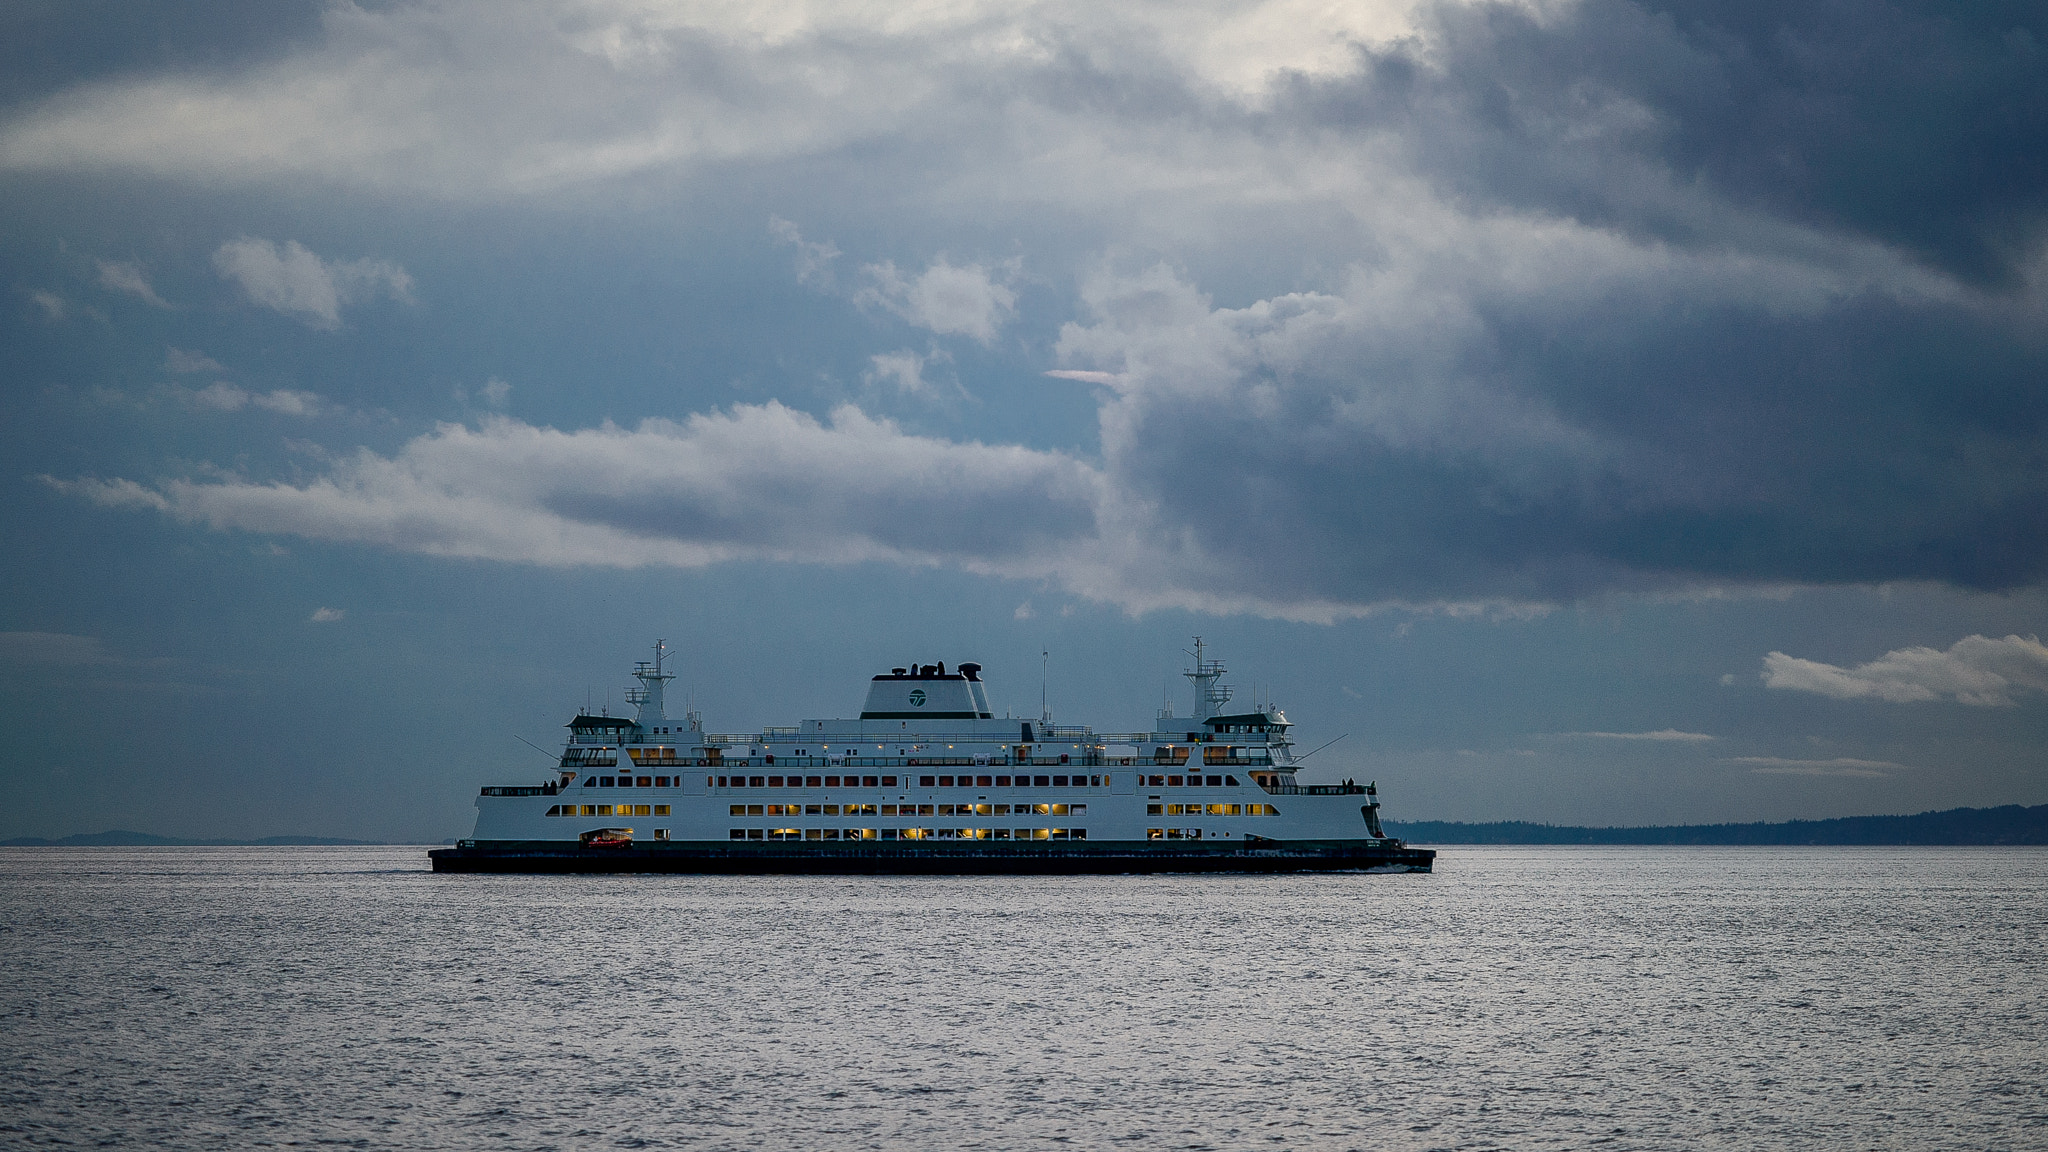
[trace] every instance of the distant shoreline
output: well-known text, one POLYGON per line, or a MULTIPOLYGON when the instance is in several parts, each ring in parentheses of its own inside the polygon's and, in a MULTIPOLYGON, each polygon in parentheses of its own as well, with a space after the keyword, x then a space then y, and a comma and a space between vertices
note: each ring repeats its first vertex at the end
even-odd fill
MULTIPOLYGON (((2013 846, 2048 845, 2048 804, 2026 807, 1962 808, 1899 816, 1872 816, 1766 823, 1624 827, 1594 827, 1512 822, 1386 821, 1387 833, 1419 845, 1646 845, 1855 846, 2013 846)), ((22 837, 0 841, 0 847, 155 846, 391 846, 390 842, 311 836, 277 836, 254 839, 181 838, 124 830, 117 830, 56 838, 22 837)))
POLYGON ((2048 804, 2032 806, 2010 805, 1992 808, 1963 808, 1901 816, 1871 816, 1773 823, 1615 827, 1582 827, 1519 822, 1470 823, 1441 821, 1385 822, 1389 834, 1421 845, 1739 845, 1762 846, 1951 846, 2048 845, 2048 804))
POLYGON ((276 836, 253 839, 198 838, 171 837, 125 830, 112 830, 107 832, 74 834, 60 838, 21 837, 0 841, 0 847, 163 846, 221 846, 244 847, 269 846, 388 846, 387 842, 315 836, 276 836))

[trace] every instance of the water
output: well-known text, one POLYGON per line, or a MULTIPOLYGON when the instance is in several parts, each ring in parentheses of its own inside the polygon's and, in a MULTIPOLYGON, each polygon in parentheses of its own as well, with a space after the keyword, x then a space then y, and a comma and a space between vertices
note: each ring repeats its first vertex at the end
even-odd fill
POLYGON ((384 1148, 1193 1148, 2048 1148, 2042 949, 2048 910, 2048 851, 1983 849, 1447 848, 1435 876, 904 878, 434 876, 418 849, 0 849, 0 1143, 178 1147, 334 1144, 384 1148))

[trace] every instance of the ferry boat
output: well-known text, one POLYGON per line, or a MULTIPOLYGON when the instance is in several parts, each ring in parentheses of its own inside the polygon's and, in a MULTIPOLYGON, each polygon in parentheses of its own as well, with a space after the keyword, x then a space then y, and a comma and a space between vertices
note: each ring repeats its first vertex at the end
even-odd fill
POLYGON ((429 853, 435 872, 1085 873, 1350 870, 1429 873, 1435 853, 1384 835, 1374 783, 1301 784, 1287 715, 1271 703, 1232 713, 1224 669, 1197 636, 1188 678, 1195 690, 1195 714, 1183 718, 1165 706, 1148 732, 1122 733, 993 715, 979 663, 898 666, 872 678, 860 715, 737 734, 708 733, 696 711, 673 724, 665 714, 664 689, 673 678, 664 641, 634 667, 633 718, 580 714, 572 720, 555 775, 540 784, 482 786, 473 836, 429 853))

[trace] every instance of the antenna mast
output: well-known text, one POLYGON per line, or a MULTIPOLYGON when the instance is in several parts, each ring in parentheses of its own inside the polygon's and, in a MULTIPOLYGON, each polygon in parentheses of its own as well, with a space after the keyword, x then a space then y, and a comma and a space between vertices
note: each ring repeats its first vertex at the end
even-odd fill
POLYGON ((1227 671, 1220 662, 1205 659, 1205 645, 1203 637, 1196 635, 1193 655, 1195 662, 1195 669, 1182 673, 1196 688, 1196 720, 1206 720, 1218 714, 1219 710, 1233 695, 1232 688, 1220 684, 1220 678, 1227 671))
POLYGON ((626 690, 627 702, 637 707, 636 723, 643 725, 666 720, 663 699, 665 684, 676 677, 664 671, 665 639, 658 639, 654 645, 655 658, 652 662, 642 661, 635 663, 633 674, 641 683, 642 687, 626 690))

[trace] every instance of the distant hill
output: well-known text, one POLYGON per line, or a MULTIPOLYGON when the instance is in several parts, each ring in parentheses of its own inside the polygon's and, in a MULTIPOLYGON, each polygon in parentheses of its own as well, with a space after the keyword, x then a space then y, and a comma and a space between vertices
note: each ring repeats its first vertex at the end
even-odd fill
POLYGON ((1772 823, 1623 827, 1577 827, 1520 822, 1470 823, 1431 821, 1385 823, 1389 834, 1418 844, 1615 845, 2048 845, 2048 805, 1965 808, 1903 816, 1874 816, 1772 823))
POLYGON ((0 841, 0 846, 371 846, 382 842, 311 836, 277 836, 254 839, 198 839, 171 837, 125 830, 114 830, 98 833, 76 834, 56 839, 22 837, 0 841))

